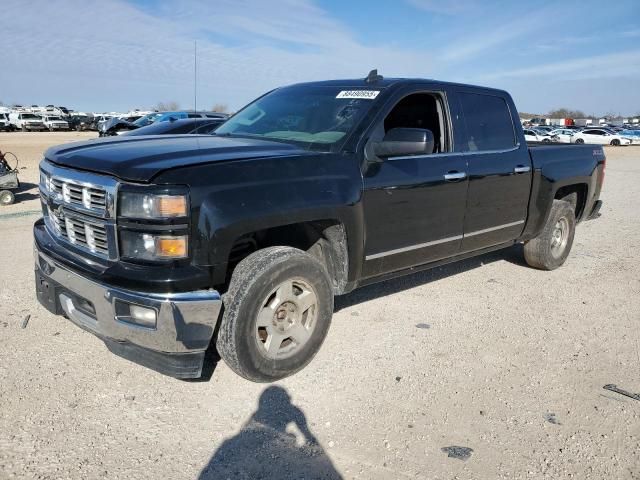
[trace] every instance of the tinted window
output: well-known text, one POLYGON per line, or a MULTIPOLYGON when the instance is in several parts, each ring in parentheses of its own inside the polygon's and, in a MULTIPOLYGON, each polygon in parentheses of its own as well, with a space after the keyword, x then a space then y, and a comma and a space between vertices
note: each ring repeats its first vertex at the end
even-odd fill
POLYGON ((466 123, 468 139, 466 143, 461 146, 463 151, 479 151, 509 149, 513 147, 516 143, 512 119, 507 105, 504 99, 495 96, 467 93, 460 93, 460 100, 466 123))

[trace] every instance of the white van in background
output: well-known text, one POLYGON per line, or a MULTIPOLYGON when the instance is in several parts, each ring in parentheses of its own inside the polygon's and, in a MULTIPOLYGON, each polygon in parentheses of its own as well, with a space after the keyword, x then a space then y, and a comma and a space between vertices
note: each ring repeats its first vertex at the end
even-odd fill
POLYGON ((42 117, 39 116, 33 113, 19 112, 13 112, 9 114, 9 118, 11 126, 15 129, 25 131, 39 130, 37 131, 46 130, 42 117))

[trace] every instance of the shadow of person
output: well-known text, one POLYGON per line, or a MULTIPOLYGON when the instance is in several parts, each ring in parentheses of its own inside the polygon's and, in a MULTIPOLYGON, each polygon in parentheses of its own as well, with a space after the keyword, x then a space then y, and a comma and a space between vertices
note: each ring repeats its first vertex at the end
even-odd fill
POLYGON ((258 409, 251 417, 236 436, 224 441, 201 472, 198 478, 202 480, 249 479, 342 479, 332 462, 309 429, 304 413, 297 407, 293 405, 286 390, 278 386, 270 386, 262 394, 259 400, 258 409), (292 423, 302 438, 287 430, 292 423))

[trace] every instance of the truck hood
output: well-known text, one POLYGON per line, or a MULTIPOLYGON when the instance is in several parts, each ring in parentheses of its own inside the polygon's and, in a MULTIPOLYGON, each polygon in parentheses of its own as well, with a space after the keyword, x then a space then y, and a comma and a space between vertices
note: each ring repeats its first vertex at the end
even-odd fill
POLYGON ((208 135, 157 135, 159 136, 112 137, 56 146, 49 149, 44 153, 46 159, 60 166, 106 174, 134 182, 147 182, 162 171, 174 168, 215 162, 268 157, 302 155, 305 151, 293 145, 257 139, 220 137, 208 135))

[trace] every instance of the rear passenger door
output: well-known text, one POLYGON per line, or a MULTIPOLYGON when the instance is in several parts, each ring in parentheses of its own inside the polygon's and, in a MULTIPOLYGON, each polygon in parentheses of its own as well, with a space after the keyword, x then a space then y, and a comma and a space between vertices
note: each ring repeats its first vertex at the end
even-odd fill
POLYGON ((508 96, 499 92, 470 91, 459 91, 457 95, 463 117, 464 131, 461 148, 467 161, 469 180, 461 252, 473 251, 507 242, 516 239, 522 232, 525 224, 531 185, 531 163, 527 145, 519 143, 514 118, 516 112, 508 96))

